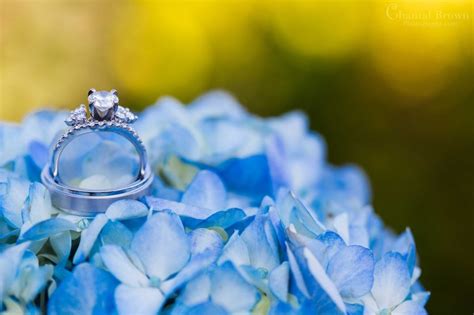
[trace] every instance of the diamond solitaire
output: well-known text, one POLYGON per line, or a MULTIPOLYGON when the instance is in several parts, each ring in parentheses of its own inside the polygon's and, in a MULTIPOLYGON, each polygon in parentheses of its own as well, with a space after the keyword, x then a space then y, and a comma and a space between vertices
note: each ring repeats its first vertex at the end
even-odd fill
POLYGON ((119 100, 118 95, 116 90, 106 91, 96 91, 95 89, 91 89, 88 96, 89 106, 90 112, 93 118, 97 120, 111 120, 115 114, 118 108, 118 104, 119 100))

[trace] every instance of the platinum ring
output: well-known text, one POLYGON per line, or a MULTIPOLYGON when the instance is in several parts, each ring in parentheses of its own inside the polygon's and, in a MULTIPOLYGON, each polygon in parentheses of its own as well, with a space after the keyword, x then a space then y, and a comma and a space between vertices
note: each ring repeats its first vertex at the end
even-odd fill
POLYGON ((131 125, 137 118, 128 108, 123 107, 118 104, 119 99, 116 91, 98 91, 91 89, 88 95, 89 106, 80 105, 77 109, 73 110, 65 122, 70 127, 57 141, 52 150, 50 161, 43 169, 41 175, 42 183, 49 189, 53 205, 60 209, 73 214, 87 216, 92 216, 98 213, 105 212, 109 205, 120 199, 136 199, 148 194, 153 180, 153 175, 149 166, 145 147, 141 139, 131 125), (60 162, 65 148, 69 146, 76 139, 84 135, 100 132, 110 132, 123 137, 130 143, 136 151, 138 156, 138 173, 132 183, 115 189, 86 189, 69 185, 61 179, 60 168, 60 162))

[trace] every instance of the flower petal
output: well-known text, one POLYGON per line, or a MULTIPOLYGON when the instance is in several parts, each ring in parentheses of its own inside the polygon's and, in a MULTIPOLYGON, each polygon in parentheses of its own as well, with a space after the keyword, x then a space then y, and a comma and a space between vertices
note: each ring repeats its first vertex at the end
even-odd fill
POLYGON ((238 234, 238 232, 234 232, 234 234, 230 238, 224 247, 223 252, 221 256, 218 261, 219 264, 222 264, 227 261, 231 261, 235 266, 246 265, 250 265, 250 259, 249 254, 246 243, 242 239, 238 234))
POLYGON ((254 220, 243 232, 241 236, 242 240, 246 243, 248 249, 251 265, 256 268, 263 268, 270 271, 280 264, 279 259, 278 246, 276 240, 276 236, 271 223, 267 215, 257 215, 254 220))
POLYGON ((339 293, 335 285, 328 276, 321 265, 308 248, 303 249, 303 255, 307 260, 308 268, 314 278, 331 299, 344 314, 346 311, 345 305, 340 294, 339 293))
POLYGON ((220 306, 210 302, 206 302, 192 307, 186 310, 181 314, 186 315, 200 315, 204 314, 221 315, 227 315, 228 313, 224 308, 220 306))
POLYGON ((414 301, 405 301, 395 308, 391 313, 393 315, 425 315, 429 314, 427 312, 422 305, 414 301))
POLYGON ((125 220, 137 218, 146 216, 148 213, 148 209, 144 203, 134 200, 123 199, 125 200, 120 200, 115 202, 109 206, 105 214, 109 219, 114 220, 125 220))
POLYGON ((77 231, 78 227, 70 221, 59 218, 52 218, 47 220, 40 222, 33 226, 24 233, 20 238, 22 240, 39 240, 43 239, 68 231, 77 231))
POLYGON ((106 245, 101 247, 100 253, 102 260, 104 264, 111 273, 119 280, 123 283, 134 287, 147 286, 149 282, 148 278, 137 268, 129 258, 125 252, 121 247, 114 245, 106 245))
POLYGON ((196 174, 196 175, 182 197, 182 202, 186 204, 209 209, 220 210, 226 208, 226 190, 220 178, 213 172, 207 170, 203 170, 196 174))
POLYGON ((147 204, 155 210, 159 211, 166 210, 171 210, 180 216, 188 217, 203 220, 215 213, 215 210, 208 209, 196 207, 179 202, 158 198, 150 197, 146 197, 147 204))
POLYGON ((395 252, 386 253, 376 264, 374 271, 374 281, 372 289, 372 293, 380 309, 384 309, 391 308, 401 303, 405 299, 409 292, 410 286, 410 279, 409 270, 406 262, 400 254, 395 252))
POLYGON ((314 237, 324 232, 326 229, 322 223, 317 218, 314 213, 304 206, 301 201, 297 199, 293 193, 282 189, 278 194, 277 203, 277 209, 279 213, 282 224, 287 228, 291 225, 294 225, 297 232, 308 237, 314 237))
POLYGON ((114 296, 115 296, 115 301, 117 308, 118 314, 125 315, 133 314, 136 315, 153 315, 158 313, 165 301, 165 298, 159 289, 150 287, 132 287, 122 284, 116 288, 114 296))
POLYGON ((327 269, 327 273, 338 289, 343 298, 357 298, 362 296, 369 292, 372 286, 373 282, 374 260, 373 255, 369 249, 354 245, 354 246, 345 247, 335 254, 329 262, 327 269))
POLYGON ((76 264, 83 262, 88 256, 102 229, 107 223, 109 220, 105 214, 98 214, 93 220, 88 227, 88 228, 83 231, 82 232, 79 246, 75 254, 73 259, 73 263, 76 264))
POLYGON ((49 240, 51 245, 51 246, 56 254, 58 256, 59 260, 58 264, 64 265, 67 263, 70 253, 72 245, 71 234, 68 230, 59 234, 51 236, 49 240))
POLYGON ((222 240, 216 231, 204 229, 196 229, 191 234, 191 259, 177 275, 171 279, 162 283, 161 288, 166 295, 169 295, 188 281, 193 278, 202 271, 207 270, 208 267, 215 262, 220 255, 222 250, 223 244, 222 240))
POLYGON ((143 263, 148 276, 164 280, 181 269, 187 262, 190 256, 190 243, 183 226, 178 216, 172 212, 166 211, 155 213, 150 217, 135 235, 131 244, 131 248, 139 257, 143 263))
POLYGON ((271 291, 279 300, 283 302, 287 302, 288 297, 289 279, 289 266, 288 262, 284 262, 279 266, 277 267, 270 273, 268 283, 269 281, 269 287, 271 291))
POLYGON ((210 277, 208 273, 204 273, 189 281, 179 295, 180 302, 188 306, 196 305, 208 301, 210 296, 211 290, 211 281, 210 277))
POLYGON ((14 227, 19 228, 22 226, 23 222, 21 210, 26 202, 29 192, 30 183, 26 180, 15 178, 12 176, 8 176, 5 180, 0 182, 0 210, 3 216, 10 225, 14 227))
POLYGON ((256 304, 260 297, 260 295, 257 289, 244 280, 230 262, 226 262, 214 271, 211 277, 211 298, 213 302, 225 308, 229 312, 243 312, 248 311, 256 304))
POLYGON ((54 292, 51 297, 48 304, 48 314, 52 315, 73 314, 112 314, 115 308, 113 300, 113 294, 118 282, 112 275, 105 271, 97 268, 92 265, 87 263, 83 263, 75 268, 72 274, 64 280, 54 292))
POLYGON ((22 258, 29 244, 30 243, 26 242, 21 244, 12 246, 5 249, 0 253, 0 298, 3 300, 13 282, 15 277, 22 258))

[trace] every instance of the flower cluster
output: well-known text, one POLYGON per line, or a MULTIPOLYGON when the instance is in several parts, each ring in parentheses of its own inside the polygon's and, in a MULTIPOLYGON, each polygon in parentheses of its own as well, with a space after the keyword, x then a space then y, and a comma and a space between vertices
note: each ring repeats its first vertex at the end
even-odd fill
POLYGON ((366 178, 361 170, 354 166, 335 167, 326 161, 324 141, 319 135, 308 130, 308 121, 302 113, 294 112, 275 118, 265 119, 249 114, 228 94, 217 91, 205 95, 185 107, 173 98, 163 98, 142 113, 134 127, 145 142, 156 177, 151 194, 140 201, 122 200, 111 205, 106 212, 89 219, 60 212, 52 206, 48 191, 38 182, 40 171, 47 161, 49 144, 63 131, 66 112, 41 111, 28 116, 21 125, 0 124, 0 241, 0 285, 1 309, 12 312, 64 314, 251 314, 426 314, 424 306, 429 296, 418 281, 421 271, 417 263, 416 247, 410 229, 397 236, 385 227, 370 205, 370 192, 366 178))

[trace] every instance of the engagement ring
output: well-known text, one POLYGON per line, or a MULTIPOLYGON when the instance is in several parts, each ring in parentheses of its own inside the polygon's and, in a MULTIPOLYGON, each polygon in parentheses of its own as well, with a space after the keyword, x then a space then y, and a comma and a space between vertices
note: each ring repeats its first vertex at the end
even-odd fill
POLYGON ((131 125, 138 117, 128 109, 119 105, 119 99, 116 91, 98 91, 91 89, 88 95, 88 106, 80 105, 77 109, 73 110, 65 122, 70 128, 58 139, 53 148, 50 161, 44 168, 41 175, 42 182, 50 190, 53 205, 67 212, 79 215, 90 216, 105 211, 110 204, 121 199, 136 199, 148 194, 153 179, 153 175, 148 164, 146 150, 142 141, 131 125))

